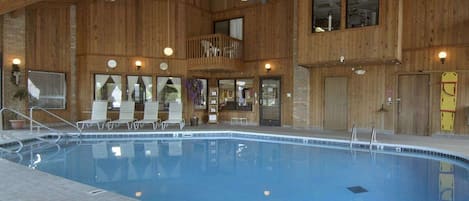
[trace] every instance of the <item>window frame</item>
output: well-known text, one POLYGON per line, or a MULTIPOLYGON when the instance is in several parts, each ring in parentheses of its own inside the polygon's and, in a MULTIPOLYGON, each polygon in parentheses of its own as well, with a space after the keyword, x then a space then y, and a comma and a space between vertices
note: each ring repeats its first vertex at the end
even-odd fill
POLYGON ((134 101, 135 103, 135 110, 138 111, 143 111, 144 109, 144 104, 146 102, 148 102, 148 100, 145 100, 144 103, 140 103, 135 102, 136 101, 133 99, 129 99, 129 96, 131 97, 131 94, 129 95, 130 91, 130 87, 128 85, 128 77, 131 76, 137 76, 137 81, 138 79, 138 77, 142 76, 145 77, 149 77, 151 78, 152 90, 151 89, 152 95, 150 101, 153 101, 156 96, 155 93, 155 88, 153 85, 154 81, 154 77, 153 75, 145 74, 126 74, 125 77, 126 93, 125 95, 127 100, 131 100, 134 101))
POLYGON ((242 38, 237 40, 244 41, 245 33, 245 23, 244 16, 239 16, 241 17, 236 17, 224 19, 217 20, 213 21, 212 26, 212 33, 217 34, 215 31, 216 31, 215 26, 216 28, 216 23, 221 22, 228 21, 228 36, 231 37, 231 33, 230 22, 232 20, 238 19, 242 19, 242 38))
POLYGON ((205 89, 204 87, 205 94, 205 98, 206 102, 204 108, 197 108, 195 104, 193 104, 193 106, 194 110, 198 111, 207 110, 208 108, 208 98, 209 96, 208 92, 209 84, 209 80, 208 78, 196 77, 192 78, 194 79, 198 79, 205 80, 206 82, 205 89))
MULTIPOLYGON (((246 77, 248 78, 222 78, 217 80, 217 84, 219 91, 220 94, 222 93, 220 85, 220 81, 223 80, 232 80, 234 83, 233 93, 234 93, 233 97, 235 105, 234 109, 227 109, 219 108, 219 111, 233 111, 248 112, 252 112, 254 108, 254 99, 249 110, 245 109, 239 109, 242 108, 246 108, 246 106, 239 106, 237 91, 236 87, 239 85, 237 84, 239 80, 252 80, 252 90, 254 90, 255 78, 251 77, 246 77)), ((220 95, 218 101, 220 104, 222 102, 219 100, 221 97, 221 95, 220 95)), ((220 106, 222 104, 218 105, 220 106)))
MULTIPOLYGON (((28 70, 27 78, 28 80, 27 86, 28 96, 28 108, 37 107, 39 107, 50 110, 66 110, 67 108, 67 87, 68 89, 67 80, 67 73, 65 72, 46 71, 34 70, 28 70), (60 98, 56 98, 58 99, 62 99, 63 101, 62 107, 53 108, 36 105, 31 106, 31 101, 29 87, 30 74, 35 72, 36 73, 62 75, 63 79, 63 96, 60 98)), ((50 99, 52 98, 47 98, 50 99)))
MULTIPOLYGON (((123 90, 123 77, 127 75, 123 74, 108 74, 100 72, 96 73, 93 73, 93 81, 94 79, 93 86, 93 100, 96 100, 96 77, 97 75, 114 76, 120 76, 121 86, 121 96, 120 98, 121 102, 124 101, 123 96, 126 91, 123 90)), ((114 107, 112 106, 109 110, 109 106, 108 105, 108 110, 113 111, 118 111, 120 110, 120 106, 118 107, 114 107)), ((109 104, 109 100, 108 99, 104 99, 108 102, 109 104)))
POLYGON ((160 98, 158 92, 158 78, 162 77, 169 78, 175 78, 180 79, 180 89, 179 91, 180 95, 181 103, 184 103, 182 89, 183 91, 183 76, 175 76, 167 75, 159 76, 157 75, 155 80, 156 82, 156 94, 155 92, 156 101, 158 101, 159 107, 158 106, 158 111, 169 111, 169 104, 166 109, 163 103, 160 100, 160 98), (164 106, 161 106, 162 105, 164 106))

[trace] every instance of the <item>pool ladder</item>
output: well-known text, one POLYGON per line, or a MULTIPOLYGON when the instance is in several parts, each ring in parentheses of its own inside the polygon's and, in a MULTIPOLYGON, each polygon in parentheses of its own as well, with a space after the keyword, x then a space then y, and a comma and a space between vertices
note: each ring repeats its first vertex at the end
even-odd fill
MULTIPOLYGON (((358 141, 357 133, 357 129, 354 123, 353 125, 350 136, 350 146, 351 150, 353 147, 353 143, 357 141, 358 141)), ((373 143, 375 143, 377 142, 376 131, 375 127, 373 125, 369 142, 369 150, 371 151, 373 148, 373 143)))
POLYGON ((357 134, 357 132, 355 124, 354 123, 351 131, 350 140, 350 149, 354 148, 353 147, 353 142, 358 141, 357 134))
MULTIPOLYGON (((4 111, 8 111, 15 114, 16 115, 30 121, 30 132, 32 135, 33 131, 33 128, 36 127, 38 128, 38 132, 40 127, 45 128, 51 132, 56 133, 56 139, 54 139, 54 143, 56 143, 61 139, 63 135, 66 135, 67 133, 51 128, 37 121, 32 118, 32 110, 40 107, 33 107, 30 112, 30 116, 29 117, 22 113, 13 109, 8 108, 4 108, 0 109, 0 119, 2 119, 2 116, 4 111), (35 125, 37 126, 33 126, 33 122, 35 125)), ((24 146, 21 140, 15 137, 11 136, 14 141, 18 143, 18 148, 15 150, 11 150, 0 147, 0 150, 5 152, 12 153, 16 153, 20 152, 23 148, 24 146)), ((41 137, 38 136, 34 138, 45 142, 50 142, 50 140, 47 140, 41 137)), ((40 108, 47 113, 51 114, 57 118, 58 118, 63 121, 66 121, 56 115, 49 112, 44 109, 40 108)), ((0 130, 3 130, 3 124, 0 123, 0 130)), ((81 130, 79 130, 80 132, 81 134, 81 130)))
POLYGON ((373 143, 376 143, 377 141, 376 134, 376 130, 374 126, 373 125, 370 139, 369 146, 369 147, 370 152, 373 148, 373 143))

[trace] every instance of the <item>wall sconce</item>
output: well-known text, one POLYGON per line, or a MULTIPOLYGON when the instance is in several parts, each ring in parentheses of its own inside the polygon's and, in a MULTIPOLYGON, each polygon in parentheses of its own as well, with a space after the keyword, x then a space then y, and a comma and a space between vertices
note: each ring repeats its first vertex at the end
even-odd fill
POLYGON ((142 66, 142 62, 139 60, 138 59, 135 63, 137 71, 138 69, 139 71, 142 66))
POLYGON ((447 56, 447 53, 444 51, 440 51, 442 52, 439 52, 438 56, 442 64, 444 64, 447 56))
POLYGON ((271 66, 268 62, 266 65, 265 63, 265 68, 267 72, 270 72, 271 68, 271 66))
POLYGON ((21 60, 17 58, 14 58, 12 62, 12 80, 15 85, 19 85, 20 75, 21 74, 19 66, 21 64, 21 60))

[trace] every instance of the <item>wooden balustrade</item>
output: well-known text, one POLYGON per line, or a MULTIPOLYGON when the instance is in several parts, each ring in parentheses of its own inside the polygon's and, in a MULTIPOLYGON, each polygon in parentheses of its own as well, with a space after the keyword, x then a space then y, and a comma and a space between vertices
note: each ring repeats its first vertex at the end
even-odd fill
POLYGON ((242 70, 243 64, 243 54, 242 41, 222 34, 213 34, 207 35, 194 37, 187 39, 187 47, 188 69, 191 70, 206 70, 210 71, 221 70, 237 71, 242 70))

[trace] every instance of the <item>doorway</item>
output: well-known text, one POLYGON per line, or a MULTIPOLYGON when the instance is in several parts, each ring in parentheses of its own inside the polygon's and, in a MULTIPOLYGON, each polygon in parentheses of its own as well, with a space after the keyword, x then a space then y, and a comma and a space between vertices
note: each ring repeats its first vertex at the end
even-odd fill
POLYGON ((281 126, 281 92, 281 78, 260 78, 260 100, 259 105, 260 105, 259 109, 260 119, 260 126, 281 126))
POLYGON ((416 75, 399 75, 398 80, 398 89, 397 110, 398 114, 397 129, 396 133, 399 134, 421 135, 426 136, 429 132, 429 80, 430 80, 429 75, 423 74, 416 75))
POLYGON ((348 110, 348 92, 347 88, 348 86, 347 81, 347 77, 325 77, 324 98, 324 129, 331 130, 347 130, 348 110))

